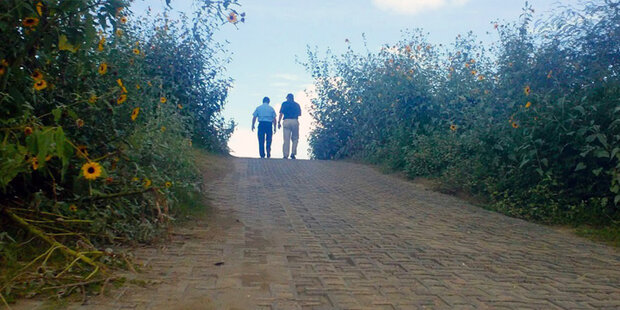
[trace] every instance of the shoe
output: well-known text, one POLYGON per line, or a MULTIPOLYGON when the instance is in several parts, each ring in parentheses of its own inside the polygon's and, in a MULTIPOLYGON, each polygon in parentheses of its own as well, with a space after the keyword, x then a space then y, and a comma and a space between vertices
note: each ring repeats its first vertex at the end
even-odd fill
POLYGON ((268 160, 270 157, 271 159, 271 155, 267 155, 268 160))
POLYGON ((288 159, 287 156, 283 156, 283 159, 288 159))
POLYGON ((296 159, 295 155, 291 155, 291 157, 290 155, 291 159, 296 159))

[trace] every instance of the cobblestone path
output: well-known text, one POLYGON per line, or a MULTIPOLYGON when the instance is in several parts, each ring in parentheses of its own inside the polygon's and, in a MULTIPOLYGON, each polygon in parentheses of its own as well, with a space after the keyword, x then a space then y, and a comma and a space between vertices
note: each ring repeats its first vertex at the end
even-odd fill
POLYGON ((190 227, 165 251, 144 249, 140 254, 153 269, 152 279, 164 282, 146 289, 121 289, 114 300, 89 305, 96 308, 177 309, 559 309, 620 308, 620 255, 616 250, 542 226, 507 217, 472 206, 456 198, 426 190, 423 186, 382 174, 366 166, 340 162, 234 159, 234 169, 224 178, 212 181, 206 189, 218 210, 214 225, 190 227))

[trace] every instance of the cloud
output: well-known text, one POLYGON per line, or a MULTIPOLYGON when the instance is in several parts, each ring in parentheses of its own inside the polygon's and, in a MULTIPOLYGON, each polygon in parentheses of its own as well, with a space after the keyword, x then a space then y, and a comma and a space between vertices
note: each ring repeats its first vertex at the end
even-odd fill
POLYGON ((438 9, 447 6, 461 6, 467 3, 470 0, 372 0, 374 5, 383 10, 390 11, 400 14, 409 15, 414 15, 424 11, 429 11, 438 9))

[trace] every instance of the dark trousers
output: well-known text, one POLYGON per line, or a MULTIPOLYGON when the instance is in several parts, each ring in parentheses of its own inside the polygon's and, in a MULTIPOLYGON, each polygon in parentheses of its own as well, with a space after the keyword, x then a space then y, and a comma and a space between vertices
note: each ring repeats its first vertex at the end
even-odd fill
POLYGON ((261 158, 265 158, 265 141, 266 143, 266 153, 268 158, 271 157, 271 148, 273 131, 272 126, 273 122, 259 122, 258 129, 259 153, 261 158))

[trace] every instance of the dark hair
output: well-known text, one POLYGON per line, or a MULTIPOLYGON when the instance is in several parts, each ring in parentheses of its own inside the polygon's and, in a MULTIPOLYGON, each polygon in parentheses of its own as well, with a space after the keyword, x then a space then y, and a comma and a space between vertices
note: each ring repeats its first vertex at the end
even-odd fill
POLYGON ((289 99, 294 99, 294 95, 291 93, 289 93, 286 97, 287 99, 291 98, 289 99))
POLYGON ((269 103, 270 101, 269 97, 264 97, 263 99, 263 103, 269 103))

